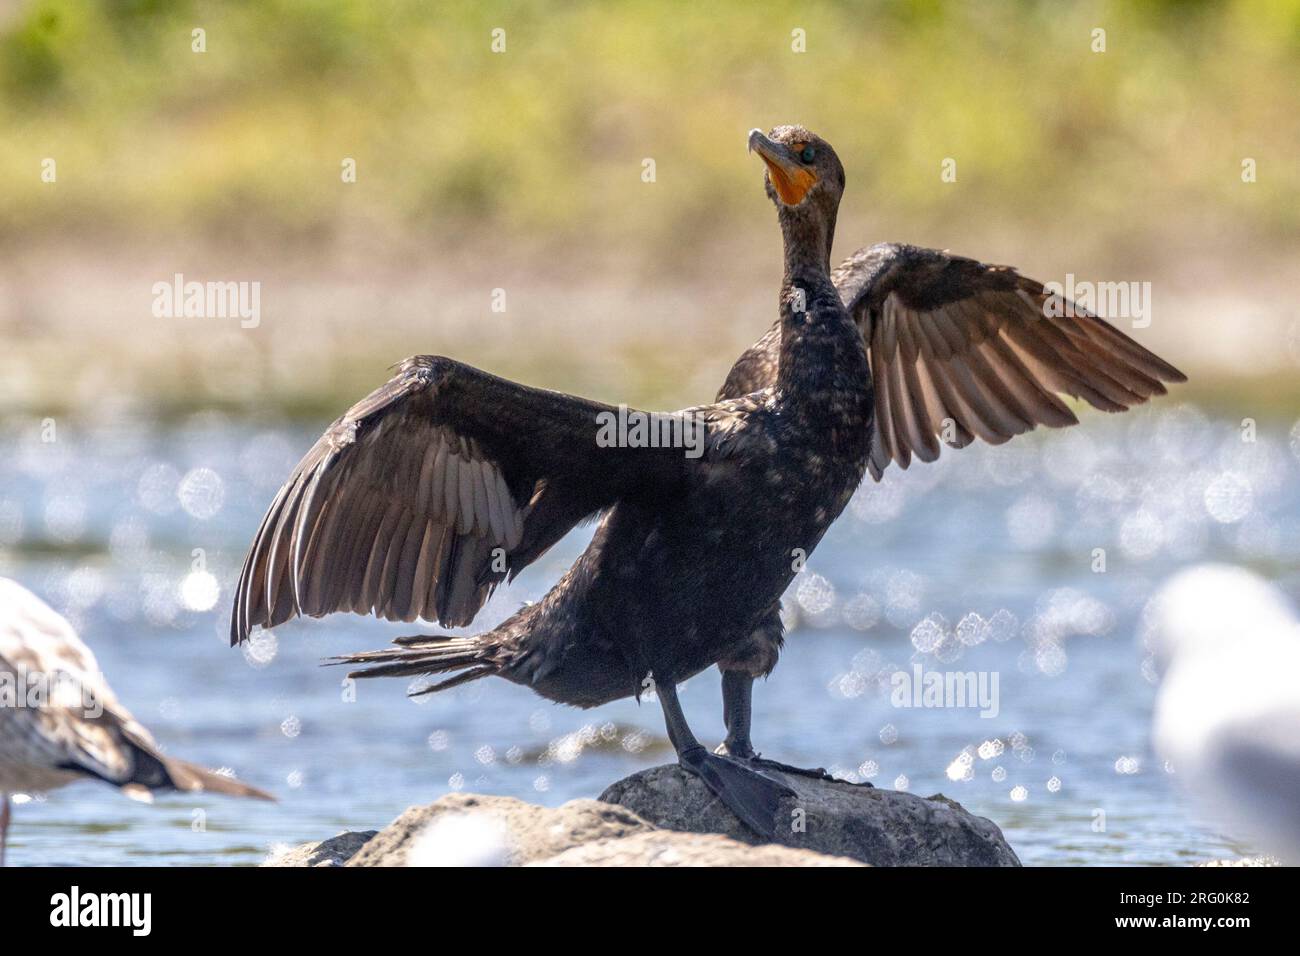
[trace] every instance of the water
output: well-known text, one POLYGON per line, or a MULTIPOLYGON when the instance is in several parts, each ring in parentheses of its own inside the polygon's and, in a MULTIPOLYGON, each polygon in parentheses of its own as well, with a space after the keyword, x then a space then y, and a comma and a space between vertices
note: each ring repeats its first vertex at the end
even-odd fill
MULTIPOLYGON (((1169 405, 1114 418, 1089 413, 1082 428, 1027 436, 1000 448, 974 447, 864 486, 785 597, 792 629, 779 667, 755 693, 755 741, 767 755, 926 795, 940 791, 999 824, 1025 864, 1179 864, 1249 852, 1195 818, 1148 743, 1155 683, 1135 632, 1150 590, 1179 566, 1210 559, 1249 563, 1295 595, 1300 588, 1300 428, 1262 428, 1252 443, 1233 422, 1210 420, 1193 407, 1169 405), (888 675, 914 666, 997 677, 997 714, 983 717, 977 708, 894 707, 888 675)), ((656 703, 624 701, 586 712, 553 705, 503 681, 481 681, 415 702, 402 681, 362 682, 352 700, 339 671, 317 665, 332 654, 372 647, 419 628, 350 617, 291 623, 244 651, 225 646, 231 587, 264 507, 319 428, 239 421, 208 413, 172 427, 120 418, 98 423, 11 421, 0 426, 0 440, 11 453, 0 465, 0 573, 17 578, 71 618, 95 651, 117 694, 174 755, 226 768, 280 796, 279 804, 171 795, 141 806, 96 783, 80 783, 16 806, 9 855, 14 864, 256 864, 280 846, 383 825, 407 807, 458 790, 504 794, 550 805, 596 794, 619 777, 671 758, 656 703)), ((591 530, 576 532, 485 607, 474 630, 489 626, 546 589, 583 545, 591 530)), ((717 674, 710 670, 683 686, 682 701, 702 740, 722 736, 717 674)))

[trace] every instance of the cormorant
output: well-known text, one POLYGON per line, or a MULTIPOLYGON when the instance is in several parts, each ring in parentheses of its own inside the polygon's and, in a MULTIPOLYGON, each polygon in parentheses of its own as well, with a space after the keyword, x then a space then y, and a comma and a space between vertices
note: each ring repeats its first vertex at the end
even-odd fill
POLYGON ((91 650, 80 640, 69 622, 16 581, 0 578, 0 866, 2 862, 10 815, 9 793, 40 793, 86 778, 96 778, 117 787, 132 798, 148 800, 153 791, 205 791, 271 800, 269 795, 235 779, 163 754, 149 732, 119 703, 104 680, 91 650))
POLYGON ((406 621, 422 618, 453 627, 469 624, 496 584, 515 575, 583 519, 604 515, 588 548, 549 593, 485 634, 403 636, 394 648, 348 655, 358 677, 451 674, 422 693, 493 675, 527 686, 550 699, 587 708, 654 688, 681 765, 697 774, 750 828, 770 837, 779 800, 791 792, 770 770, 790 768, 757 758, 749 734, 752 680, 771 671, 782 643, 779 598, 870 468, 877 479, 889 461, 936 458, 940 439, 959 448, 977 436, 996 443, 1041 424, 1060 427, 1077 421, 1056 391, 1110 410, 1126 410, 1184 376, 1103 321, 1074 309, 1053 318, 1043 287, 1010 269, 907 246, 883 245, 857 252, 831 273, 830 254, 845 171, 830 144, 799 126, 750 132, 748 143, 766 165, 765 188, 776 207, 785 245, 778 321, 734 366, 715 403, 655 416, 513 383, 444 357, 417 356, 400 363, 396 376, 340 417, 300 462, 269 507, 243 568, 232 613, 231 645, 297 616, 349 611, 406 621), (710 754, 688 728, 675 691, 678 683, 716 663, 722 670, 726 742, 710 754), (665 447, 630 428, 609 442, 608 424, 616 419, 699 439, 693 447, 665 447))

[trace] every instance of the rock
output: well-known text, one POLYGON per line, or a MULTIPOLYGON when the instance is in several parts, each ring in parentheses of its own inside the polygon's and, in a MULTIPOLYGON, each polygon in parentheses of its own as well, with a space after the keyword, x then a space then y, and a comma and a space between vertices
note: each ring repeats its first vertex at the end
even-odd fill
MULTIPOLYGON (((942 794, 924 798, 913 794, 791 774, 780 775, 797 794, 783 803, 779 816, 790 823, 778 828, 775 843, 879 866, 1020 866, 1019 860, 995 824, 972 814, 942 794)), ((642 771, 612 785, 600 796, 603 801, 624 806, 660 828, 695 833, 717 833, 746 844, 761 842, 693 775, 674 764, 642 771)))
POLYGON ((853 860, 771 844, 753 847, 716 834, 697 834, 651 829, 619 839, 606 839, 574 847, 554 856, 527 865, 532 866, 562 866, 680 867, 703 866, 748 867, 850 867, 863 865, 853 860))
POLYGON ((614 784, 598 800, 575 800, 556 808, 539 807, 513 798, 451 793, 427 806, 409 808, 383 830, 344 833, 329 840, 296 847, 267 861, 266 866, 389 866, 412 865, 505 866, 783 866, 926 865, 1016 866, 1020 863, 994 823, 972 815, 944 796, 926 797, 792 775, 785 777, 797 794, 781 812, 804 825, 780 829, 776 843, 761 843, 692 775, 671 764, 647 770, 614 784))
POLYGON ((653 830, 653 826, 625 808, 594 800, 575 800, 553 809, 536 806, 513 798, 467 794, 450 794, 425 807, 412 807, 379 832, 348 861, 347 866, 440 865, 476 864, 521 865, 551 857, 581 844, 622 838, 634 833, 653 830))
POLYGON ((1192 865, 1196 867, 1277 867, 1281 865, 1280 861, 1276 858, 1271 856, 1256 856, 1231 859, 1220 859, 1200 862, 1192 865))
POLYGON ((274 855, 261 865, 269 867, 319 867, 342 866, 366 843, 379 831, 368 831, 346 831, 332 838, 319 842, 303 844, 274 855))
POLYGON ((545 866, 856 866, 854 861, 781 846, 752 847, 719 835, 683 833, 657 829, 623 806, 592 800, 575 800, 551 810, 506 797, 452 794, 424 807, 411 807, 381 831, 349 832, 329 840, 303 845, 271 858, 264 866, 538 865, 545 866))

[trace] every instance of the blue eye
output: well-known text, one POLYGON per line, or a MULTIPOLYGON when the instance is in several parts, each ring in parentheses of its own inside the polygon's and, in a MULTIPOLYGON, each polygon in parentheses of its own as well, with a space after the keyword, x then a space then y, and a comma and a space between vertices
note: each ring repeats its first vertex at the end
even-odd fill
POLYGON ((813 146, 807 144, 803 149, 799 156, 804 163, 811 163, 815 157, 815 150, 813 146))

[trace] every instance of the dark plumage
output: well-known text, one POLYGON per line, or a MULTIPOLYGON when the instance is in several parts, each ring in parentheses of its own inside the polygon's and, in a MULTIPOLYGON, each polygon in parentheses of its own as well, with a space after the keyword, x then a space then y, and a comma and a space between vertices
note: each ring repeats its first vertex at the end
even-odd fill
MULTIPOLYGON (((992 266, 945 252, 884 242, 853 253, 835 268, 831 277, 868 344, 879 413, 876 417, 870 471, 878 481, 891 460, 907 469, 913 455, 926 462, 938 457, 945 418, 951 422, 951 447, 963 447, 977 437, 997 445, 1040 424, 1056 427, 1077 424, 1077 418, 1056 393, 1081 399, 1104 411, 1119 412, 1166 392, 1163 382, 1183 382, 1186 376, 1112 326, 1071 303, 1059 300, 1061 316, 1048 307, 1050 296, 1039 283, 1006 266, 992 266)), ((735 364, 719 394, 719 399, 750 392, 773 380, 779 345, 779 328, 776 324, 735 364)))
POLYGON ((678 757, 755 829, 769 834, 779 800, 789 792, 769 771, 790 768, 756 759, 749 738, 751 680, 772 670, 781 645, 779 598, 870 467, 877 477, 890 460, 933 459, 944 418, 952 418, 952 442, 1001 441, 1038 423, 1063 426, 1075 418, 1053 393, 1060 390, 1114 410, 1143 400, 1180 374, 1099 320, 1034 320, 1042 288, 1007 269, 904 246, 879 246, 854 254, 831 275, 829 260, 845 172, 830 145, 800 127, 781 127, 748 141, 767 165, 766 187, 779 212, 785 264, 777 323, 733 368, 716 402, 674 414, 701 427, 702 455, 687 455, 681 447, 605 447, 598 440, 601 419, 621 411, 576 397, 518 385, 445 358, 421 356, 403 362, 394 378, 337 420, 295 470, 272 504, 244 566, 232 619, 232 644, 296 616, 347 610, 407 621, 420 617, 453 626, 468 624, 497 583, 516 574, 583 519, 604 514, 591 544, 550 592, 488 633, 467 637, 423 635, 399 639, 394 648, 347 656, 357 676, 448 675, 434 690, 492 674, 525 685, 550 699, 585 707, 640 693, 654 683, 678 757), (718 756, 707 753, 690 732, 676 700, 675 684, 716 663, 721 666, 728 737, 718 756))

